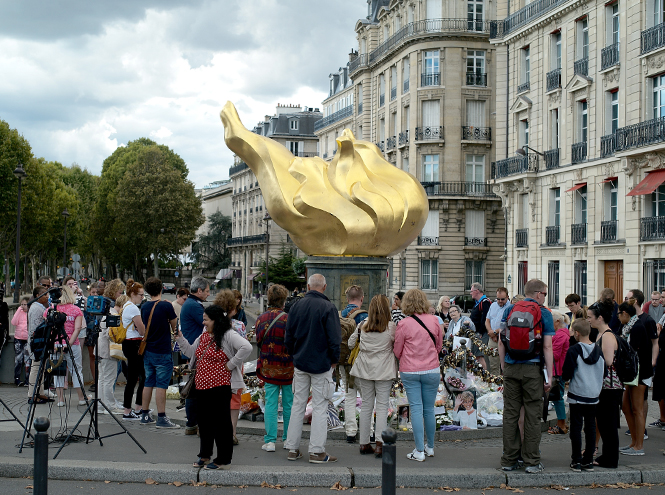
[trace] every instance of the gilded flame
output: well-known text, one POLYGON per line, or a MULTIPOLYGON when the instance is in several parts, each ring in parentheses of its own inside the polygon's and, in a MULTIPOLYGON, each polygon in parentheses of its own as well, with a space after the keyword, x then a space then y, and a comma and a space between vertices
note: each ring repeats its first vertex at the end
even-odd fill
POLYGON ((330 163, 318 157, 296 157, 281 144, 247 130, 242 124, 233 103, 227 102, 220 114, 225 130, 225 144, 248 165, 258 179, 267 209, 274 221, 288 232, 296 245, 308 255, 390 256, 406 248, 418 235, 426 223, 429 208, 426 193, 415 177, 393 166, 383 158, 379 149, 372 143, 356 139, 348 128, 337 139, 338 151, 330 163))

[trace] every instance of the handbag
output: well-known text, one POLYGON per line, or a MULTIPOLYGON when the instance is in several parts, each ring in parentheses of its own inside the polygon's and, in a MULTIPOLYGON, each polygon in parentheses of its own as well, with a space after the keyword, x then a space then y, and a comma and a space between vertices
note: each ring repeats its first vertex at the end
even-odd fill
POLYGON ((150 326, 153 314, 156 307, 161 301, 159 300, 154 303, 152 310, 151 309, 147 326, 143 337, 140 344, 138 351, 138 355, 142 355, 144 354, 147 343, 147 339, 150 326))
POLYGON ((361 332, 359 328, 358 331, 358 338, 356 343, 354 347, 350 352, 347 362, 349 365, 353 365, 355 362, 359 353, 359 347, 361 335, 361 332))
MULTIPOLYGON (((183 399, 190 399, 194 397, 195 392, 196 388, 195 387, 196 367, 192 368, 187 382, 180 391, 180 397, 183 399)), ((213 341, 211 337, 211 339, 204 351, 202 357, 206 353, 213 341)))
POLYGON ((65 360, 64 361, 65 352, 64 350, 59 353, 60 354, 59 358, 56 363, 53 360, 53 356, 49 357, 48 361, 49 361, 47 372, 52 376, 66 376, 67 372, 67 364, 65 360))
POLYGON ((110 349, 110 357, 114 359, 120 360, 126 362, 127 360, 123 352, 121 344, 113 342, 111 342, 109 347, 110 349))

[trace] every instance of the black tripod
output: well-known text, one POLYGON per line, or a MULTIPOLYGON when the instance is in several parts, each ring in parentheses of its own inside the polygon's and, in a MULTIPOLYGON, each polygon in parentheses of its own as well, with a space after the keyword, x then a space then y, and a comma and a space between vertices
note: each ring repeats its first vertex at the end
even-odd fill
POLYGON ((87 407, 61 446, 55 454, 54 459, 58 456, 60 452, 66 445, 75 431, 88 413, 90 414, 90 422, 88 432, 86 439, 86 444, 98 440, 101 447, 103 444, 102 439, 126 433, 143 452, 147 454, 146 450, 115 416, 111 412, 98 395, 99 387, 99 363, 98 340, 100 332, 100 325, 101 321, 95 316, 94 334, 95 348, 95 397, 88 403, 87 407), (100 435, 98 421, 98 407, 99 403, 103 407, 115 422, 121 427, 123 431, 102 436, 100 435))
MULTIPOLYGON (((20 426, 25 430, 25 426, 13 412, 9 406, 0 398, 0 403, 9 413, 12 417, 14 419, 0 419, 0 422, 9 422, 14 421, 18 422, 20 426)), ((28 436, 32 438, 33 438, 31 434, 28 431, 28 436)))

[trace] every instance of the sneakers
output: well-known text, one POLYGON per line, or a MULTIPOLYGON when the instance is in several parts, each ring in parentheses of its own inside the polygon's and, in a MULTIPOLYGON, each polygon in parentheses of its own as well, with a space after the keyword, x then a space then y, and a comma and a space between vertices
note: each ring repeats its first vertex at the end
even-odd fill
POLYGON ((529 474, 535 474, 544 471, 544 465, 540 462, 538 465, 526 467, 525 472, 529 474))
POLYGON ((337 462, 337 458, 328 454, 324 452, 318 454, 314 453, 310 453, 309 458, 309 463, 319 463, 317 464, 337 462))
POLYGON ((67 404, 63 401, 57 403, 57 407, 63 407, 67 404))
POLYGON ((434 448, 432 447, 425 446, 425 455, 428 457, 434 457, 434 448))
POLYGON ((122 418, 123 420, 132 421, 136 421, 141 419, 141 417, 134 412, 136 411, 131 410, 129 414, 123 414, 122 418))
POLYGON ((424 452, 420 452, 415 449, 410 453, 406 455, 407 459, 414 460, 420 462, 426 461, 425 460, 426 456, 424 452))
POLYGON ((185 435, 196 435, 198 431, 198 426, 186 426, 185 429, 185 435))
POLYGON ((662 428, 665 427, 665 422, 659 419, 653 422, 648 425, 650 427, 658 427, 662 428))
POLYGON ((639 450, 634 449, 633 447, 630 447, 626 449, 620 449, 620 454, 632 456, 641 456, 645 455, 644 451, 643 449, 639 450))
POLYGON ((148 414, 144 414, 140 419, 140 424, 143 425, 154 424, 155 422, 155 420, 148 414))
POLYGON ((275 443, 271 442, 269 442, 262 445, 262 450, 266 451, 267 452, 275 452, 275 443))
MULTIPOLYGON (((645 428, 644 436, 644 440, 648 440, 649 437, 648 436, 647 430, 645 428)), ((629 429, 625 431, 625 435, 627 436, 630 436, 631 434, 629 429)), ((657 426, 656 423, 653 423, 648 426, 657 426)), ((661 420, 657 421, 660 422, 660 421, 661 420)), ((665 426, 665 424, 662 425, 665 426)))
POLYGON ((356 438, 355 434, 354 436, 347 435, 346 439, 347 443, 352 444, 356 443, 356 438))
MULTIPOLYGON (((162 428, 175 429, 180 428, 180 426, 174 423, 166 416, 159 416, 156 422, 156 427, 158 428, 162 428)), ((142 422, 143 424, 143 419, 142 422)))
POLYGON ((294 450, 291 450, 289 451, 287 459, 290 461, 295 461, 298 459, 302 458, 302 455, 298 449, 294 450))
POLYGON ((594 467, 593 463, 588 463, 590 464, 582 464, 581 467, 582 471, 588 472, 592 472, 594 471, 594 467))
POLYGON ((570 466, 571 470, 575 472, 581 472, 582 470, 582 468, 581 463, 571 463, 570 466))
POLYGON ((501 470, 502 469, 505 472, 509 472, 521 469, 523 466, 523 461, 519 460, 513 465, 509 466, 502 466, 501 470))

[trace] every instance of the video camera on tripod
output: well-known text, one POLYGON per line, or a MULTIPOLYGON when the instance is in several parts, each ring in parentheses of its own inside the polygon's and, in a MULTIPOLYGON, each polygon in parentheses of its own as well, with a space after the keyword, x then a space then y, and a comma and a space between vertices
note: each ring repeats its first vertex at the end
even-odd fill
POLYGON ((106 319, 106 327, 115 327, 120 326, 120 316, 116 315, 111 315, 110 312, 113 302, 111 299, 103 296, 91 296, 87 297, 86 310, 91 316, 104 316, 106 319))
POLYGON ((30 348, 36 359, 40 361, 44 353, 52 351, 57 335, 64 334, 64 325, 66 321, 66 316, 64 313, 57 311, 56 307, 60 302, 62 291, 60 287, 52 287, 48 292, 52 305, 48 310, 44 320, 35 330, 30 341, 30 348))

